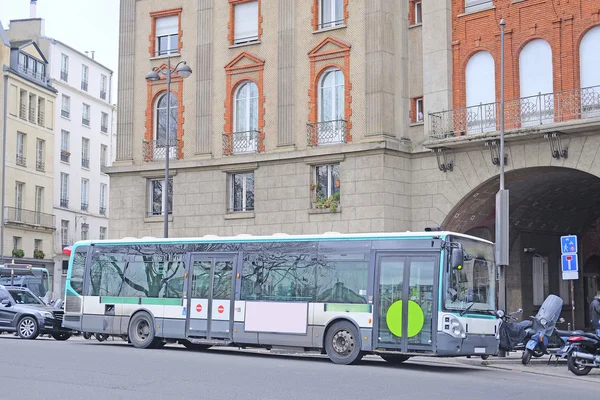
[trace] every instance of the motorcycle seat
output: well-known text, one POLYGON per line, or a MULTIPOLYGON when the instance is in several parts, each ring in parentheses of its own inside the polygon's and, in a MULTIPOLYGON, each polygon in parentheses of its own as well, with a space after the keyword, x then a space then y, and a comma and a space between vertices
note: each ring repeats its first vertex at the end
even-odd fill
POLYGON ((564 337, 572 336, 576 335, 580 335, 584 334, 584 332, 580 330, 573 331, 563 330, 556 330, 556 332, 559 336, 564 337))

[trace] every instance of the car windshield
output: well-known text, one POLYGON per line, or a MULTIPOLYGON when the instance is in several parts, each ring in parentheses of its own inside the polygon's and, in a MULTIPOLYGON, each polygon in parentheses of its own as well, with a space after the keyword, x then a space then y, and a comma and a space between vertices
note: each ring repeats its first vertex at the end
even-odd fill
POLYGON ((476 312, 483 312, 488 313, 495 310, 496 306, 495 283, 495 274, 494 249, 493 244, 460 237, 452 237, 451 242, 462 244, 465 254, 465 259, 461 269, 448 268, 445 277, 446 285, 444 306, 446 310, 476 312))
POLYGON ((20 290, 14 289, 9 291, 10 295, 11 295, 17 304, 24 304, 43 305, 44 303, 37 297, 32 293, 26 290, 20 290))

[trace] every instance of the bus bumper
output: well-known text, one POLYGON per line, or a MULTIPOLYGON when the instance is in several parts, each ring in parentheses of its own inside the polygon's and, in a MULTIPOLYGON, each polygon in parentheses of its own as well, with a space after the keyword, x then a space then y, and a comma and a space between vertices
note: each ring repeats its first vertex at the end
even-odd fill
POLYGON ((487 335, 467 334, 467 338, 456 338, 446 333, 438 332, 437 335, 437 348, 436 355, 443 357, 470 356, 494 355, 498 354, 499 342, 495 335, 487 335))

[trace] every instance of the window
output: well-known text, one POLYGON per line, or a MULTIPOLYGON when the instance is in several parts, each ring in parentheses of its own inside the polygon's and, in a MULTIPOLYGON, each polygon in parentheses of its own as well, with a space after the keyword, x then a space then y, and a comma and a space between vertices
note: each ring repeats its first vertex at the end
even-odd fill
POLYGON ((420 2, 415 2, 415 6, 414 4, 415 10, 415 24, 421 24, 422 22, 422 3, 420 2))
POLYGON ((21 248, 21 244, 22 238, 20 237, 15 237, 17 236, 13 237, 13 250, 15 249, 19 249, 21 248))
POLYGON ((334 203, 334 211, 336 209, 340 199, 340 168, 339 164, 333 164, 329 165, 315 166, 314 195, 313 201, 317 207, 322 208, 328 206, 324 208, 331 208, 334 203))
POLYGON ((69 199, 68 191, 69 187, 69 175, 61 172, 60 179, 60 206, 66 208, 68 207, 69 199))
POLYGON ((82 124, 89 127, 90 123, 90 106, 84 103, 83 102, 82 113, 82 124))
POLYGON ((320 12, 319 14, 320 18, 319 29, 327 28, 336 26, 344 24, 343 7, 343 0, 320 0, 320 12))
POLYGON ((23 53, 19 53, 17 69, 20 72, 42 81, 45 81, 45 64, 40 60, 38 60, 28 55, 23 53))
POLYGON ((597 50, 600 45, 600 26, 596 26, 588 31, 581 40, 579 52, 580 60, 580 74, 581 100, 581 112, 583 118, 600 117, 600 74, 598 68, 600 64, 600 54, 597 50))
POLYGON ((82 157, 81 162, 82 168, 84 168, 88 169, 90 164, 90 158, 89 160, 90 150, 90 140, 87 138, 82 138, 82 157))
MULTIPOLYGON (((149 212, 149 216, 158 216, 164 214, 163 193, 164 179, 150 179, 148 184, 149 212)), ((168 213, 172 215, 173 197, 173 178, 169 178, 167 196, 168 194, 168 213)))
POLYGON ((368 299, 366 299, 368 275, 368 261, 364 261, 365 255, 361 253, 352 255, 360 260, 354 261, 350 261, 334 260, 337 258, 345 258, 347 254, 331 255, 324 260, 320 261, 320 268, 317 269, 316 301, 326 303, 337 303, 366 304, 368 299))
POLYGON ((330 69, 324 73, 319 83, 319 119, 318 140, 319 144, 339 143, 343 141, 345 134, 344 108, 345 106, 344 92, 345 92, 343 72, 338 69, 330 69))
POLYGON ((248 173, 232 173, 230 176, 230 212, 249 212, 254 210, 254 175, 253 171, 248 173))
POLYGON ((100 227, 99 230, 99 240, 106 240, 107 236, 107 228, 105 227, 100 227))
POLYGON ((107 166, 107 154, 108 154, 106 145, 101 145, 100 159, 101 167, 107 166))
POLYGON ((61 54, 61 68, 60 79, 66 82, 68 81, 69 60, 68 56, 64 54, 61 54))
POLYGON ((415 121, 418 123, 423 122, 424 118, 423 111, 423 98, 419 98, 415 99, 415 121))
POLYGON ((234 116, 233 149, 233 153, 242 152, 251 152, 257 150, 258 128, 258 88, 254 82, 248 81, 241 84, 236 91, 234 101, 234 116))
POLYGON ((29 96, 29 122, 35 124, 36 122, 36 95, 30 93, 29 96))
POLYGON ((172 93, 168 96, 166 93, 158 98, 155 107, 155 115, 154 140, 156 141, 154 158, 166 158, 165 150, 167 135, 167 122, 169 125, 169 135, 170 157, 174 157, 176 153, 177 149, 178 112, 178 101, 176 95, 172 93), (170 115, 168 118, 167 109, 167 96, 169 98, 170 104, 170 115))
POLYGON ((100 203, 99 210, 99 214, 102 215, 106 215, 106 199, 107 185, 102 183, 101 185, 100 183, 100 194, 99 205, 100 203))
POLYGON ((37 121, 38 125, 43 127, 45 124, 45 99, 41 98, 38 98, 37 117, 37 121))
POLYGON ((25 151, 26 153, 25 146, 26 138, 25 134, 18 132, 17 135, 17 139, 16 160, 16 164, 24 167, 26 164, 25 151))
MULTIPOLYGON (((61 244, 63 248, 69 245, 69 236, 68 238, 69 232, 69 221, 67 220, 61 220, 61 244)), ((82 262, 85 263, 85 257, 82 262)), ((83 276, 83 271, 82 269, 81 275, 83 276)), ((82 268, 83 270, 83 266, 82 264, 82 268)))
POLYGON ((43 211, 43 209, 44 187, 36 186, 35 189, 35 223, 39 225, 41 224, 41 214, 43 211))
MULTIPOLYGON (((83 250, 76 251, 73 257, 73 259, 70 280, 70 285, 73 290, 77 293, 81 295, 83 294, 83 281, 85 269, 85 265, 87 256, 87 249, 81 249, 83 250)), ((66 230, 62 236, 63 238, 67 238, 68 232, 68 221, 63 220, 61 223, 61 230, 66 222, 66 230)), ((68 242, 63 239, 62 242, 63 247, 67 247, 68 242)))
POLYGON ((548 262, 548 258, 537 255, 535 255, 532 260, 533 289, 532 291, 533 299, 533 306, 541 306, 546 297, 549 290, 548 262))
POLYGON ((70 97, 63 94, 62 96, 61 111, 61 116, 66 118, 70 118, 70 97))
POLYGON ((544 39, 534 39, 524 46, 519 56, 519 65, 521 120, 522 127, 553 123, 554 119, 553 71, 552 52, 550 45, 544 39))
POLYGON ((108 132, 108 114, 103 112, 101 112, 101 132, 106 133, 108 132))
POLYGON ((89 224, 85 223, 82 223, 81 226, 81 240, 88 240, 89 238, 89 224))
POLYGON ((179 15, 174 15, 158 18, 155 20, 156 38, 156 55, 159 56, 178 53, 179 39, 178 35, 179 29, 179 15))
POLYGON ((239 44, 257 41, 259 37, 259 22, 258 1, 250 1, 234 5, 234 44, 239 44))
POLYGON ((100 97, 102 100, 106 100, 107 96, 107 76, 101 74, 100 91, 100 97))
POLYGON ((68 131, 62 130, 61 131, 61 161, 67 163, 69 162, 70 156, 69 145, 69 141, 70 135, 68 131))
POLYGON ((87 92, 88 90, 88 85, 89 69, 86 65, 82 65, 81 85, 81 88, 82 90, 87 92))
POLYGON ((20 90, 19 117, 20 118, 24 120, 28 119, 27 118, 27 92, 24 90, 20 90))
POLYGON ((15 187, 15 208, 16 220, 19 221, 21 220, 21 216, 23 207, 24 193, 25 187, 25 183, 20 182, 16 182, 15 187))
POLYGON ((480 133, 496 130, 495 64, 491 54, 485 51, 479 51, 472 56, 467 63, 465 71, 466 87, 466 106, 469 108, 467 122, 467 133, 480 133))
POLYGON ((41 239, 34 239, 34 251, 42 251, 43 249, 43 243, 41 239))
POLYGON ((36 170, 40 172, 45 172, 44 151, 45 145, 45 141, 41 139, 37 139, 36 142, 36 170))
POLYGON ((89 180, 85 178, 81 180, 81 210, 86 212, 88 211, 89 201, 89 180))

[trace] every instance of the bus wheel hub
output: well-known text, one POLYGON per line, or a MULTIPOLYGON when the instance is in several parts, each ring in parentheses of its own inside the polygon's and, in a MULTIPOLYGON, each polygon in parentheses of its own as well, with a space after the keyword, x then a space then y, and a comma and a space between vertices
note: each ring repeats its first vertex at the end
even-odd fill
POLYGON ((347 331, 343 330, 336 333, 333 338, 333 347, 335 351, 339 354, 348 354, 352 352, 354 345, 354 341, 352 335, 347 331))

